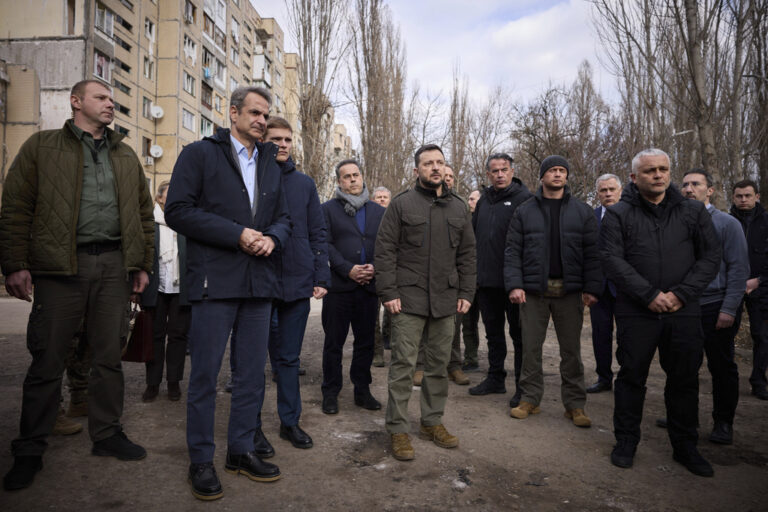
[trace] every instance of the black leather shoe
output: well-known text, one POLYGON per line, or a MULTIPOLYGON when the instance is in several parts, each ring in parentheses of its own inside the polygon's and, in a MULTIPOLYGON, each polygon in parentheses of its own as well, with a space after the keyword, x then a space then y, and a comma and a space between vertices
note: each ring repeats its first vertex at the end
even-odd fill
POLYGON ((381 410, 381 403, 374 398, 369 391, 367 393, 355 394, 354 401, 355 405, 362 407, 368 410, 381 410))
POLYGON ((168 382, 168 396, 169 400, 174 401, 179 401, 181 398, 181 390, 179 382, 168 382))
POLYGON ((42 469, 42 456, 16 456, 12 467, 8 473, 4 476, 3 484, 5 490, 10 491, 23 489, 30 486, 34 479, 36 473, 42 469))
POLYGON ((120 460, 131 461, 144 459, 146 456, 146 450, 142 447, 130 441, 127 437, 124 432, 121 431, 110 437, 93 443, 92 454, 98 456, 110 456, 115 457, 120 460))
POLYGON ((264 459, 273 457, 275 454, 274 448, 272 446, 266 438, 261 428, 257 428, 254 437, 254 451, 256 455, 264 459))
POLYGON ((339 413, 338 404, 338 400, 336 396, 324 396, 322 402, 322 412, 330 415, 339 413))
POLYGON ((280 438, 289 440, 294 447, 302 449, 307 449, 312 448, 313 444, 311 437, 298 426, 286 426, 281 424, 280 429, 280 438))
POLYGON ((146 403, 153 402, 157 397, 159 393, 159 385, 147 385, 146 389, 142 394, 142 401, 146 403))
POLYGON ((474 395, 500 394, 504 394, 507 392, 503 381, 500 382, 490 377, 486 377, 480 384, 469 389, 469 394, 474 395))
POLYGON ((512 398, 510 399, 509 404, 510 408, 515 408, 519 406, 521 400, 521 396, 522 394, 520 389, 518 388, 512 398))
POLYGON ((729 445, 733 444, 733 428, 731 424, 723 421, 716 421, 709 437, 709 441, 716 444, 729 445))
POLYGON ((597 393, 611 390, 612 386, 611 382, 602 380, 598 380, 597 382, 590 386, 586 388, 586 393, 597 393))
POLYGON ((678 449, 674 449, 673 454, 673 459, 683 465, 692 473, 698 476, 707 477, 714 477, 714 471, 712 467, 701 455, 695 446, 678 449))
POLYGON ((242 454, 233 454, 228 451, 226 459, 225 470, 230 473, 235 474, 242 474, 255 481, 266 482, 271 482, 279 479, 281 475, 279 468, 275 465, 261 460, 254 451, 242 454))
POLYGON ((476 363, 467 362, 462 365, 462 371, 467 372, 471 372, 479 370, 479 365, 476 363))
POLYGON ((655 420, 655 424, 657 427, 666 429, 668 424, 667 422, 667 418, 663 417, 665 418, 658 418, 655 420))
POLYGON ((756 389, 752 388, 751 394, 761 400, 768 400, 768 390, 764 389, 756 389))
POLYGON ((198 464, 190 464, 189 470, 188 481, 191 487, 191 491, 194 497, 201 500, 208 501, 219 499, 223 496, 223 490, 212 462, 198 464))
POLYGON ((625 439, 620 439, 612 450, 610 458, 613 465, 622 468, 631 468, 633 464, 633 460, 636 450, 636 445, 630 441, 625 439))

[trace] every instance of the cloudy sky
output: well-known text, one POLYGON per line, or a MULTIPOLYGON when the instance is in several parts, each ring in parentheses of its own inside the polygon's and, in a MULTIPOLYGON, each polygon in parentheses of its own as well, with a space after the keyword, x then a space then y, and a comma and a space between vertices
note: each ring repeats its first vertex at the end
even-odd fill
MULTIPOLYGON (((590 3, 583 0, 387 0, 394 22, 399 25, 407 50, 409 83, 417 79, 422 90, 450 92, 453 65, 457 62, 468 78, 472 97, 481 101, 489 90, 500 84, 508 88, 515 98, 527 99, 536 96, 549 82, 570 84, 574 80, 579 64, 586 58, 593 64, 595 84, 598 90, 610 97, 614 88, 614 78, 602 69, 597 57, 599 49, 590 18, 590 3)), ((286 33, 286 50, 291 52, 294 47, 288 26, 284 2, 272 0, 251 0, 263 17, 276 17, 286 33)))

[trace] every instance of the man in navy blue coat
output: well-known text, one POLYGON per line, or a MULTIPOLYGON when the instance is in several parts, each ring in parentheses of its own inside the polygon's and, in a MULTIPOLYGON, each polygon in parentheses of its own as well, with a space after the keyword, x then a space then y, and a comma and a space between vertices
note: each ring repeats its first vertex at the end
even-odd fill
POLYGON ((373 360, 375 328, 378 301, 374 284, 374 246, 377 233, 385 208, 370 200, 358 162, 351 159, 339 162, 336 167, 337 187, 335 197, 322 205, 328 231, 327 241, 331 273, 331 288, 323 300, 322 323, 325 334, 323 353, 322 411, 327 414, 338 414, 338 395, 342 387, 342 356, 344 344, 351 324, 354 336, 353 355, 350 370, 350 379, 354 386, 354 400, 356 405, 371 410, 378 410, 382 406, 370 393, 371 374, 370 369, 373 360))
POLYGON ((269 352, 277 385, 277 409, 280 420, 280 437, 289 441, 297 448, 307 449, 313 446, 312 438, 299 427, 301 404, 299 376, 299 360, 306 326, 310 310, 310 296, 319 299, 326 295, 330 282, 326 236, 327 231, 314 180, 296 169, 294 162, 290 157, 293 133, 290 125, 284 118, 272 117, 267 124, 264 140, 276 144, 278 148, 277 161, 283 173, 283 179, 293 230, 281 254, 281 273, 283 296, 274 303, 269 342, 269 352))
POLYGON ((265 130, 271 99, 269 91, 256 87, 240 87, 232 93, 229 112, 232 131, 220 127, 215 135, 185 146, 174 167, 165 213, 168 226, 187 237, 188 297, 192 304, 189 346, 191 367, 187 407, 187 441, 190 458, 189 479, 194 497, 204 500, 216 499, 224 495, 213 464, 214 448, 214 424, 217 378, 230 333, 235 326, 238 331, 234 381, 228 431, 228 448, 225 467, 228 472, 245 475, 254 481, 273 481, 281 476, 278 467, 262 461, 254 452, 254 438, 258 424, 259 404, 264 391, 264 371, 273 299, 281 297, 276 258, 271 253, 286 246, 291 229, 281 170, 276 163, 277 146, 259 142, 265 130))
MULTIPOLYGON (((608 280, 604 278, 602 290, 597 302, 590 309, 593 348, 595 357, 598 380, 593 384, 586 388, 587 393, 595 393, 611 390, 613 378, 612 363, 612 342, 614 326, 614 313, 616 293, 615 286, 608 280)), ((602 205, 594 209, 599 227, 608 207, 615 204, 620 200, 622 190, 620 178, 613 174, 604 174, 597 178, 596 186, 598 199, 602 205)))

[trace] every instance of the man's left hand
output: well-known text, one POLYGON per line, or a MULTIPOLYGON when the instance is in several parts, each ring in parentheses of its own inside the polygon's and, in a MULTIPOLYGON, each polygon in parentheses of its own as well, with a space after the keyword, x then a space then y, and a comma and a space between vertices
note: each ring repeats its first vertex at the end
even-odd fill
POLYGON ((462 314, 464 314, 468 312, 471 306, 471 303, 465 299, 458 299, 457 304, 457 313, 462 314))
POLYGON ((143 270, 138 271, 133 273, 133 283, 132 292, 137 294, 143 292, 147 286, 149 282, 149 278, 147 272, 143 270))
POLYGON ((313 297, 316 299, 322 299, 327 293, 327 289, 323 287, 317 286, 316 285, 313 289, 313 297))
POLYGON ((271 254, 275 247, 275 243, 271 236, 265 236, 250 246, 254 252, 254 256, 263 256, 267 257, 271 254))
POLYGON ((584 306, 588 307, 592 306, 598 302, 598 298, 594 295, 589 293, 583 293, 582 295, 582 299, 584 306))
POLYGON ((720 311, 716 324, 715 329, 722 329, 731 327, 735 321, 735 317, 729 314, 720 311))

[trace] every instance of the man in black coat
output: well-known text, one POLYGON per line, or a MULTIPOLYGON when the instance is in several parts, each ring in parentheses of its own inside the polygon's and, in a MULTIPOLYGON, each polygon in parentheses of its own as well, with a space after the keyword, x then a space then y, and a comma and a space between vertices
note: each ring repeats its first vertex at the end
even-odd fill
POLYGON ((720 245, 709 213, 701 202, 684 198, 675 186, 670 184, 670 161, 667 154, 657 149, 647 149, 637 154, 632 161, 631 183, 625 187, 620 202, 606 211, 600 234, 600 251, 607 278, 616 285, 617 357, 620 368, 615 384, 614 432, 617 442, 611 454, 611 463, 625 469, 632 466, 635 452, 641 436, 640 427, 649 367, 658 346, 660 363, 667 375, 665 394, 669 434, 675 460, 699 476, 713 476, 713 468, 697 451, 698 395, 698 373, 703 357, 703 338, 699 297, 718 272, 721 256, 720 245))
POLYGON ((518 386, 522 363, 522 338, 519 315, 519 306, 510 302, 507 298, 503 276, 505 239, 509 222, 518 206, 532 196, 526 186, 514 176, 513 158, 505 153, 491 154, 486 163, 487 176, 492 186, 485 188, 476 205, 472 220, 475 232, 477 252, 478 305, 485 328, 488 348, 489 369, 486 379, 468 390, 471 395, 484 395, 492 393, 506 393, 504 364, 507 353, 507 342, 504 330, 505 317, 514 349, 515 393, 510 402, 510 408, 519 405, 521 391, 518 386))
POLYGON ((338 414, 338 395, 342 387, 342 361, 343 347, 351 324, 354 336, 353 353, 350 369, 350 379, 354 386, 354 400, 356 405, 371 410, 378 410, 382 405, 372 396, 369 385, 372 381, 370 369, 373 359, 376 316, 378 309, 378 302, 374 282, 374 249, 376 236, 385 208, 370 200, 358 162, 352 159, 339 162, 336 167, 338 187, 334 198, 322 204, 326 222, 328 251, 331 270, 331 284, 327 295, 323 298, 322 323, 325 334, 323 353, 322 411, 327 414, 338 414))
POLYGON ((765 376, 768 365, 768 314, 764 313, 768 308, 768 227, 768 213, 760 204, 757 184, 751 180, 743 180, 733 185, 733 204, 730 212, 741 224, 747 239, 750 267, 750 271, 744 300, 750 321, 750 331, 753 343, 753 367, 750 380, 753 395, 762 400, 768 400, 768 381, 765 376))
POLYGON ((504 256, 504 282, 511 303, 519 304, 523 342, 522 370, 519 384, 522 392, 520 404, 510 410, 511 417, 522 419, 540 412, 539 406, 544 392, 542 349, 551 316, 554 324, 561 355, 560 373, 562 381, 561 395, 566 417, 579 427, 591 427, 591 421, 584 412, 586 397, 580 340, 583 318, 583 307, 595 304, 603 281, 597 245, 598 229, 594 213, 588 205, 572 196, 566 184, 569 173, 569 163, 562 156, 552 155, 543 160, 540 167, 540 186, 535 196, 520 205, 509 223, 504 256))

